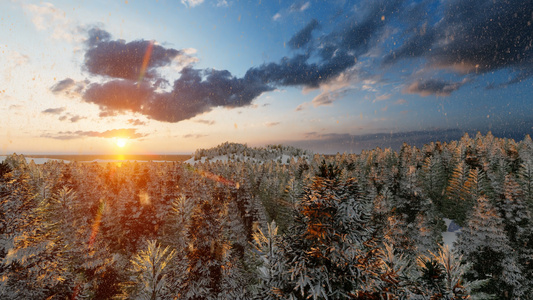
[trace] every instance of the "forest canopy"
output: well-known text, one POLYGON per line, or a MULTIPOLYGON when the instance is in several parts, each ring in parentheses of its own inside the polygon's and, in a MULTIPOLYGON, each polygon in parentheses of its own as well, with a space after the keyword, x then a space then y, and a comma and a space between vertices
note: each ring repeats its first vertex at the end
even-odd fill
POLYGON ((320 155, 281 145, 256 148, 226 142, 217 148, 197 150, 193 158, 194 163, 158 162, 89 163, 50 161, 39 165, 16 154, 7 157, 0 165, 0 299, 383 299, 532 299, 533 291, 533 142, 528 135, 521 141, 496 138, 489 133, 446 143, 434 142, 419 148, 404 143, 399 152, 378 148, 358 154, 320 155), (444 219, 450 219, 462 227, 456 242, 450 246, 443 243, 442 232, 447 230, 444 219), (209 160, 226 154, 227 160, 209 160))

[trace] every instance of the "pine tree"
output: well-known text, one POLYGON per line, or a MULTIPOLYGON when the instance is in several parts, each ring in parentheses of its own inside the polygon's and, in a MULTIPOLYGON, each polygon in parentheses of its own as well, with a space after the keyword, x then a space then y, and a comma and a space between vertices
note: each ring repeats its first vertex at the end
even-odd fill
POLYGON ((189 248, 187 252, 188 270, 188 275, 184 285, 185 290, 182 298, 187 299, 216 299, 223 290, 222 285, 224 272, 224 268, 228 267, 229 257, 230 243, 224 238, 221 223, 226 214, 224 205, 225 199, 223 194, 214 190, 213 195, 209 192, 210 185, 203 179, 198 194, 199 199, 195 201, 196 205, 191 215, 189 223, 187 225, 187 235, 189 243, 189 248))
POLYGON ((254 288, 255 299, 263 299, 267 300, 278 299, 291 292, 290 275, 287 271, 287 263, 284 258, 283 247, 280 247, 281 240, 278 234, 278 228, 273 220, 264 231, 259 228, 253 235, 254 243, 253 242, 255 255, 258 259, 257 276, 259 280, 257 284, 254 288))
POLYGON ((41 199, 40 204, 31 211, 31 226, 24 227, 20 235, 15 238, 13 247, 5 258, 4 263, 9 269, 7 276, 12 284, 12 288, 20 292, 19 297, 28 297, 32 298, 39 297, 66 297, 72 295, 76 279, 76 273, 74 269, 75 233, 69 223, 72 218, 72 206, 75 196, 69 188, 64 188, 52 197, 41 199))
POLYGON ((360 195, 354 180, 350 179, 343 181, 339 179, 340 170, 332 165, 322 164, 319 169, 319 173, 312 183, 304 189, 303 197, 296 210, 294 224, 283 239, 283 252, 288 265, 291 280, 288 287, 280 291, 282 298, 304 299, 311 298, 343 299, 361 294, 369 294, 376 293, 375 274, 379 265, 379 261, 371 246, 370 207, 360 195))
MULTIPOLYGON (((463 283, 463 276, 469 266, 461 263, 462 257, 456 255, 450 250, 448 246, 440 246, 440 250, 436 253, 429 251, 430 256, 422 255, 417 259, 419 274, 416 282, 420 283, 414 286, 414 294, 419 295, 433 299, 442 299, 450 300, 469 299, 470 289, 468 284, 463 283)), ((475 282, 477 285, 479 282, 475 282)), ((417 298, 415 295, 413 298, 417 298)))
POLYGON ((455 220, 460 225, 464 226, 469 210, 473 205, 473 201, 475 201, 475 195, 482 192, 479 188, 478 190, 480 173, 478 169, 470 170, 468 166, 463 162, 459 162, 455 168, 451 177, 446 191, 448 202, 444 207, 443 211, 445 216, 455 220), (472 190, 475 194, 471 194, 472 190))
POLYGON ((517 267, 517 262, 515 254, 510 246, 510 242, 504 230, 504 226, 503 221, 496 210, 484 196, 478 198, 477 203, 471 216, 458 239, 458 250, 466 262, 470 262, 472 266, 465 276, 468 281, 487 280, 481 289, 472 292, 482 292, 495 295, 501 299, 512 299, 522 296, 523 292, 520 283, 523 279, 520 272, 517 267))
POLYGON ((530 209, 533 210, 533 156, 528 158, 524 158, 524 162, 522 164, 518 174, 518 181, 524 193, 525 200, 530 209))
POLYGON ((442 211, 444 203, 444 195, 447 181, 446 179, 446 175, 440 155, 439 156, 435 155, 435 156, 426 157, 420 174, 421 176, 421 186, 423 187, 423 191, 426 196, 433 201, 439 210, 442 211))
POLYGON ((174 299, 169 292, 168 281, 168 272, 172 259, 176 253, 175 250, 171 250, 170 247, 161 248, 155 240, 147 241, 146 250, 141 250, 132 257, 130 270, 131 274, 131 280, 125 284, 124 293, 121 298, 126 299, 152 300, 165 299, 174 299))
POLYGON ((383 248, 378 251, 381 262, 380 280, 376 288, 380 291, 380 299, 406 299, 410 294, 411 282, 410 278, 412 275, 412 267, 410 261, 401 254, 396 251, 392 245, 386 243, 383 244, 383 248))
POLYGON ((169 273, 168 278, 170 293, 178 298, 183 297, 184 287, 188 277, 188 272, 189 262, 187 258, 187 254, 189 247, 188 233, 187 229, 190 219, 195 208, 195 203, 193 198, 186 198, 182 195, 173 201, 171 211, 168 215, 161 235, 161 239, 164 244, 169 246, 176 251, 168 270, 169 273))

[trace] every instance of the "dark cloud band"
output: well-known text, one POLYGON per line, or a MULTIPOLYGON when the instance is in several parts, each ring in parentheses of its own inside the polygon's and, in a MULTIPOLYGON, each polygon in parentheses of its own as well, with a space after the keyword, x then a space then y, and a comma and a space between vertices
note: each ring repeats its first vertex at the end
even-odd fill
MULTIPOLYGON (((533 2, 529 1, 509 0, 503 1, 481 0, 472 1, 450 0, 442 3, 443 18, 438 20, 431 20, 429 15, 424 20, 424 14, 419 15, 418 26, 414 26, 412 35, 383 59, 383 63, 390 65, 404 59, 424 57, 434 67, 451 69, 459 73, 484 73, 500 69, 507 68, 518 70, 517 77, 523 79, 533 75, 533 2)), ((518 82, 512 80, 508 83, 518 82)))
POLYGON ((460 88, 464 83, 464 82, 451 83, 449 82, 438 80, 431 79, 427 80, 419 80, 412 83, 404 89, 404 93, 414 94, 418 94, 424 97, 432 95, 441 96, 449 96, 453 92, 460 88))

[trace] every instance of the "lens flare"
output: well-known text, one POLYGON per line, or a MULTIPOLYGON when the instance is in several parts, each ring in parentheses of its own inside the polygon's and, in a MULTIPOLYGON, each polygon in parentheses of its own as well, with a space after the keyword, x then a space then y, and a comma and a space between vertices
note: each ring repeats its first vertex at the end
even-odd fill
POLYGON ((154 45, 154 41, 150 41, 146 50, 143 60, 138 81, 137 87, 140 87, 140 85, 145 75, 145 73, 149 63, 152 51, 153 45, 154 45))
POLYGON ((99 205, 99 207, 93 223, 92 226, 91 234, 89 240, 89 249, 91 249, 92 250, 100 225, 103 212, 105 208, 105 201, 101 201, 99 205))

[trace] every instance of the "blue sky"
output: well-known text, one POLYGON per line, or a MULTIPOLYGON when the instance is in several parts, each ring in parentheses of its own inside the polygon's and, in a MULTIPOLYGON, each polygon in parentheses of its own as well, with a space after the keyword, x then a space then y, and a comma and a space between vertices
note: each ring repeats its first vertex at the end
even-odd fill
POLYGON ((256 146, 274 143, 290 144, 323 153, 356 152, 378 146, 398 148, 402 142, 421 144, 432 141, 457 139, 464 133, 492 131, 495 136, 521 139, 533 130, 533 24, 533 4, 526 1, 465 1, 453 0, 431 1, 227 1, 214 0, 102 1, 5 1, 0 4, 0 66, 0 112, 0 153, 185 153, 230 141, 256 146), (124 148, 117 147, 117 139, 128 140, 124 148))

